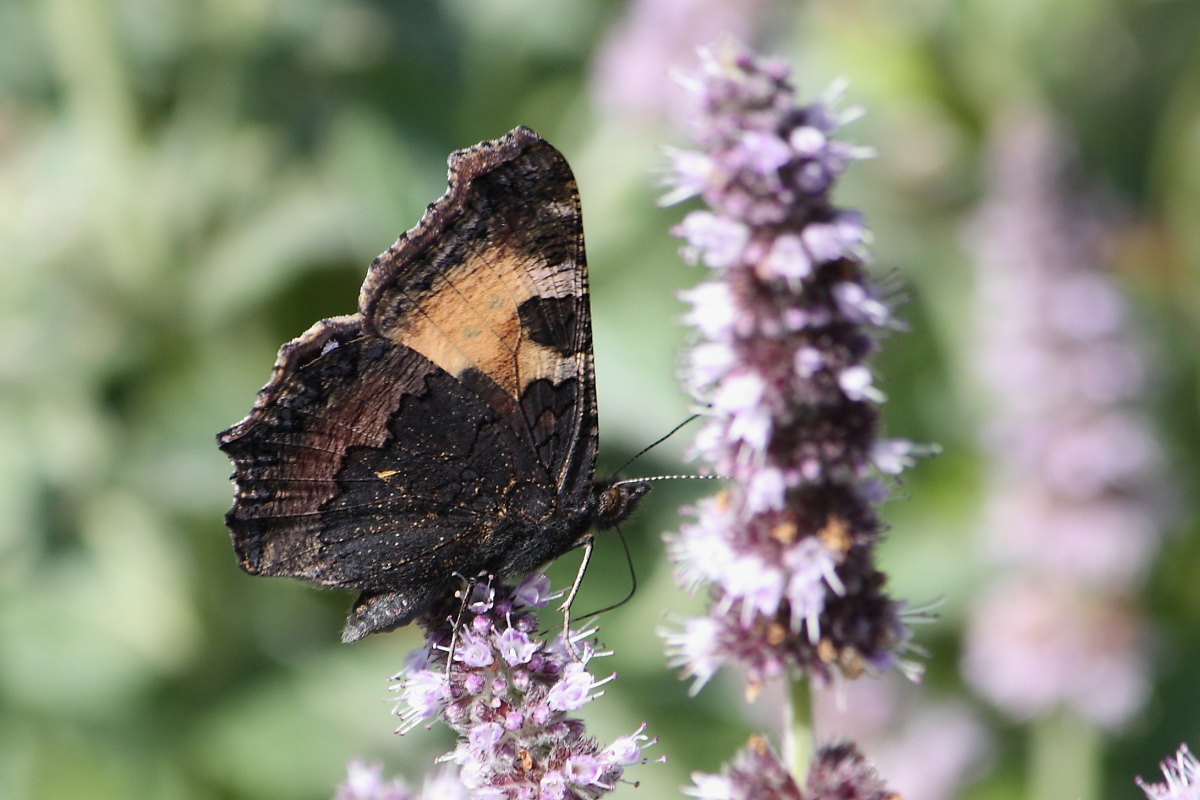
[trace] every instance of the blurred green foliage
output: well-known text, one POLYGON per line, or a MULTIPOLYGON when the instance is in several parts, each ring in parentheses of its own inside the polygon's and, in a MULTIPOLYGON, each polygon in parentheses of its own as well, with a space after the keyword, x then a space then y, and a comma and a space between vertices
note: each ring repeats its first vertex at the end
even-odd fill
MULTIPOLYGON (((411 629, 342 647, 337 636, 349 598, 285 581, 251 579, 236 569, 221 518, 229 500, 228 465, 212 436, 245 414, 280 345, 319 318, 352 311, 364 268, 442 192, 447 153, 526 123, 570 157, 582 190, 589 241, 605 463, 609 470, 685 416, 686 402, 674 380, 681 308, 673 293, 699 278, 677 258, 668 230, 682 212, 654 207, 658 145, 684 139, 663 121, 616 118, 593 102, 593 65, 607 33, 628 12, 625 3, 336 0, 0 0, 0 552, 0 798, 328 798, 352 755, 385 760, 388 772, 418 778, 449 744, 443 730, 392 737, 384 684, 418 640, 411 629)), ((855 0, 833 3, 759 5, 764 50, 792 59, 806 95, 843 74, 870 114, 849 132, 882 155, 853 169, 839 198, 864 210, 876 231, 878 268, 905 281, 910 334, 889 339, 881 357, 891 433, 941 444, 945 454, 918 466, 885 512, 894 529, 881 557, 899 595, 920 603, 944 596, 939 623, 919 629, 935 692, 957 694, 957 624, 979 570, 970 541, 979 499, 978 406, 969 372, 970 257, 962 250, 962 226, 980 195, 982 134, 1005 103, 1033 97, 1058 111, 1078 138, 1083 168, 1129 207, 1119 266, 1162 365, 1154 408, 1170 456, 1178 501, 1162 560, 1147 589, 1160 659, 1154 699, 1141 720, 1110 746, 1103 795, 1121 798, 1183 739, 1200 748, 1200 540, 1193 500, 1200 486, 1196 351, 1200 304, 1200 2, 1174 0, 855 0)), ((620 678, 585 715, 603 741, 648 723, 669 763, 635 769, 643 797, 674 796, 693 769, 715 770, 770 715, 760 707, 747 715, 736 681, 717 680, 694 701, 666 665, 654 630, 697 605, 672 587, 659 533, 678 527, 677 508, 706 487, 657 487, 627 531, 643 582, 635 600, 600 620, 620 678)), ((967 796, 1005 797, 1023 766, 1016 733, 999 722, 995 770, 967 796)), ((619 599, 624 559, 614 542, 604 542, 580 609, 619 599)), ((685 433, 639 463, 640 474, 684 472, 685 433)), ((568 557, 553 573, 565 584, 576 564, 568 557)))

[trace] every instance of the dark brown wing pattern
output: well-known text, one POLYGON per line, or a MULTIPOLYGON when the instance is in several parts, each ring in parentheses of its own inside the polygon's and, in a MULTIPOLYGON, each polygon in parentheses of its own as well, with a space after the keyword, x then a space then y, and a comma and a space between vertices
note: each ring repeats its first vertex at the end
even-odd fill
POLYGON ((581 213, 574 179, 563 156, 528 129, 518 128, 506 136, 451 155, 448 192, 429 207, 419 223, 372 263, 361 291, 358 314, 321 321, 281 349, 270 381, 246 419, 217 436, 220 446, 234 462, 235 501, 226 518, 241 566, 253 574, 290 576, 362 592, 343 633, 346 641, 404 624, 433 604, 456 575, 513 574, 532 569, 577 545, 596 516, 593 475, 598 437, 581 213))

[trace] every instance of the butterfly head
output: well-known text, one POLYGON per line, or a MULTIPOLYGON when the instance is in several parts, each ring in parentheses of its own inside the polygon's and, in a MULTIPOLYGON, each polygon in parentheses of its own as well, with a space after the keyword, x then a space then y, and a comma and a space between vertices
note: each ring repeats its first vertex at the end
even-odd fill
POLYGON ((593 526, 600 531, 611 528, 629 516, 642 496, 651 489, 648 483, 636 481, 606 481, 596 483, 593 488, 593 526))

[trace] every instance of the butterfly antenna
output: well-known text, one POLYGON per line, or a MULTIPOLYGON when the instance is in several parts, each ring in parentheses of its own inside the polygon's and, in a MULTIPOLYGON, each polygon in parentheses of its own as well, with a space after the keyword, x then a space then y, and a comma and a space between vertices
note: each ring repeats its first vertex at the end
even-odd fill
POLYGON ((610 485, 617 486, 631 484, 640 484, 657 481, 670 480, 728 480, 728 476, 717 474, 706 474, 702 475, 686 474, 675 474, 671 475, 652 476, 637 478, 625 479, 615 482, 610 485))
POLYGON ((625 554, 631 580, 631 587, 628 593, 622 600, 592 612, 579 616, 576 620, 585 620, 618 608, 630 601, 637 591, 637 577, 630 549, 621 529, 617 525, 616 530, 625 554))
POLYGON ((613 473, 613 477, 615 477, 632 465, 636 460, 654 448, 668 439, 684 427, 699 417, 701 414, 693 414, 678 424, 667 433, 644 448, 629 459, 617 470, 613 473))

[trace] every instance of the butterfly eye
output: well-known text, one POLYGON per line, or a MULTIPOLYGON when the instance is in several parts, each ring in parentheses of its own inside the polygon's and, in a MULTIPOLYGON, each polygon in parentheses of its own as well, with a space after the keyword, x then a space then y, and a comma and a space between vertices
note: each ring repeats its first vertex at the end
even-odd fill
POLYGON ((637 502, 650 488, 647 483, 621 483, 604 486, 597 486, 594 526, 601 530, 614 526, 626 518, 633 510, 637 502))

